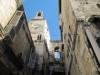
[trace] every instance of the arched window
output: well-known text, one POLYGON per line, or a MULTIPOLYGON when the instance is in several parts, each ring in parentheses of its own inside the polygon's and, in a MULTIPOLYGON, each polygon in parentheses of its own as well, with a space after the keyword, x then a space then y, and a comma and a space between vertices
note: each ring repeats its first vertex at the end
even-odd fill
POLYGON ((57 47, 59 46, 55 47, 54 51, 57 52, 55 51, 59 51, 59 47, 57 47))
POLYGON ((39 11, 38 16, 41 16, 41 12, 40 13, 39 11))
POLYGON ((40 36, 40 41, 41 39, 41 34, 40 36))
POLYGON ((39 34, 37 37, 37 40, 39 40, 39 34))

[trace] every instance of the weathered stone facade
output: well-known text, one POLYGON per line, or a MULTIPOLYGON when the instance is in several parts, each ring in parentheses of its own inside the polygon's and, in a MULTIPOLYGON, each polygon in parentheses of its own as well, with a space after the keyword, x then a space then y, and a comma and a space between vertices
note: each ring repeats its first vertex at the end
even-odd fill
POLYGON ((50 41, 51 43, 51 48, 52 52, 55 48, 55 47, 59 47, 59 52, 61 52, 62 41, 60 40, 52 40, 50 41))
POLYGON ((54 57, 55 49, 58 47, 59 48, 58 51, 59 52, 61 53, 62 51, 61 50, 62 44, 61 40, 51 40, 50 43, 51 43, 50 48, 52 50, 49 51, 50 55, 49 58, 49 62, 54 62, 54 57))
MULTIPOLYGON (((61 40, 51 40, 50 42, 51 42, 51 45, 50 46, 51 46, 51 50, 49 51, 50 54, 49 54, 49 71, 50 71, 50 73, 52 75, 53 74, 56 75, 56 74, 54 74, 56 72, 57 73, 57 72, 60 74, 60 71, 62 74, 61 74, 62 75, 64 74, 64 65, 63 65, 63 51, 62 51, 62 41, 61 40)), ((57 74, 58 75, 58 74, 57 74)))
POLYGON ((29 64, 30 54, 31 52, 35 53, 34 46, 31 36, 28 26, 27 22, 26 17, 23 6, 21 2, 23 1, 19 0, 5 0, 7 1, 1 0, 0 3, 0 65, 2 69, 0 69, 0 75, 18 75, 16 74, 21 75, 30 75, 31 73, 31 69, 29 69, 28 64, 29 64))
POLYGON ((4 3, 4 0, 1 0, 0 3, 0 24, 3 28, 7 25, 11 18, 14 14, 17 8, 17 4, 15 0, 6 0, 4 3), (7 15, 7 13, 8 13, 8 14, 7 15))
POLYGON ((60 23, 60 27, 62 36, 63 44, 64 42, 64 47, 65 63, 66 75, 99 75, 99 64, 100 66, 99 59, 100 57, 98 53, 100 52, 98 49, 100 44, 98 42, 100 41, 95 39, 98 39, 100 37, 99 34, 100 30, 98 26, 100 22, 99 21, 100 17, 100 12, 99 8, 97 4, 99 4, 100 2, 99 0, 59 0, 59 7, 60 23), (91 37, 92 39, 94 41, 91 41, 91 37))
POLYGON ((43 15, 43 12, 39 11, 39 13, 38 11, 34 19, 31 19, 29 22, 29 27, 32 37, 33 41, 36 40, 40 40, 38 39, 42 40, 46 40, 47 42, 48 49, 50 49, 50 34, 47 22, 43 15))
POLYGON ((45 74, 46 75, 48 68, 49 64, 48 66, 49 59, 48 61, 49 57, 50 43, 50 35, 47 23, 46 19, 43 17, 43 12, 39 11, 38 13, 37 11, 37 14, 33 20, 32 18, 29 22, 29 28, 31 33, 32 39, 34 43, 35 48, 37 57, 36 58, 36 63, 37 67, 36 65, 34 72, 36 72, 36 70, 37 70, 39 74, 37 75, 39 75, 43 74, 40 72, 44 72, 42 73, 45 74))
POLYGON ((37 70, 42 71, 43 70, 44 72, 45 74, 48 69, 47 66, 48 68, 48 64, 49 60, 48 62, 49 56, 49 54, 47 44, 45 41, 41 40, 42 41, 38 40, 36 41, 34 41, 35 48, 36 50, 37 58, 36 63, 37 61, 36 65, 37 64, 36 68, 37 66, 37 70))

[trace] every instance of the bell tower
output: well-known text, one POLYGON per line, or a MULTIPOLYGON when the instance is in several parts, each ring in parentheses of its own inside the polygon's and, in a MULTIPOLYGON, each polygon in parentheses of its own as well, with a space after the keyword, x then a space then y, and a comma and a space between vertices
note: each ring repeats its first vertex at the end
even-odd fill
POLYGON ((49 49, 50 39, 50 34, 47 22, 43 15, 43 13, 44 12, 41 11, 37 12, 37 13, 34 19, 31 19, 29 22, 29 29, 30 29, 33 41, 40 40, 45 40, 47 43, 49 49))

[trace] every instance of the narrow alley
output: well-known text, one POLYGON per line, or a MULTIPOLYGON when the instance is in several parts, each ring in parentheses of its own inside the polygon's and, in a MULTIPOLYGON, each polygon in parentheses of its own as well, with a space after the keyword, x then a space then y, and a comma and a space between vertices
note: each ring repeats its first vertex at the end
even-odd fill
MULTIPOLYGON (((59 17, 59 28, 61 36, 61 40, 53 40, 51 39, 50 26, 52 31, 56 33, 56 35, 52 35, 58 37, 57 32, 55 27, 53 28, 54 25, 48 25, 50 24, 48 20, 49 19, 45 17, 46 14, 42 11, 44 10, 39 10, 35 13, 35 17, 30 18, 32 19, 27 18, 27 13, 29 13, 25 10, 24 1, 26 0, 0 0, 0 75, 100 75, 100 25, 100 0, 57 0, 58 10, 57 12, 59 17)), ((55 16, 51 15, 49 11, 48 15, 51 17, 52 16, 55 20, 55 16)), ((31 6, 31 0, 29 0, 30 4, 29 5, 31 6)), ((33 8, 32 10, 36 7, 32 7, 33 8)), ((28 7, 29 11, 31 8, 29 9, 28 7)))

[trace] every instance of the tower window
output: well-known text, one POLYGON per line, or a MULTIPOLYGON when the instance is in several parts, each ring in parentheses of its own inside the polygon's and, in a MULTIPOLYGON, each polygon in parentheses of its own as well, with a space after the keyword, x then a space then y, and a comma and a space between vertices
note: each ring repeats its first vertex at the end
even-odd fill
POLYGON ((41 39, 41 34, 40 36, 40 41, 41 39))
POLYGON ((41 40, 42 36, 41 38, 41 35, 38 35, 37 38, 37 40, 41 40))
POLYGON ((40 13, 39 11, 38 16, 41 16, 41 12, 40 13))
POLYGON ((39 40, 39 34, 37 37, 37 40, 39 40))

